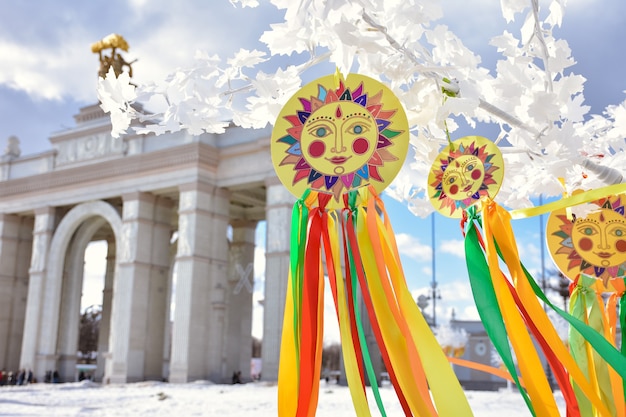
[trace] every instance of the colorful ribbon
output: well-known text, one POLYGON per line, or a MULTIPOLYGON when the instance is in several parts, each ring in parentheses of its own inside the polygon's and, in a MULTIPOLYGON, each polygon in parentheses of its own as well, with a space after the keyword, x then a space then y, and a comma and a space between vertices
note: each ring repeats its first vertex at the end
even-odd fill
MULTIPOLYGON (((570 349, 577 363, 591 382, 596 394, 601 397, 603 403, 610 411, 610 415, 616 415, 616 411, 608 368, 606 362, 597 352, 593 351, 586 339, 575 329, 570 329, 569 340, 570 349)), ((596 292, 591 288, 595 283, 596 279, 582 274, 577 281, 570 298, 570 314, 583 322, 598 332, 602 334, 606 327, 601 300, 596 292)), ((574 380, 574 387, 582 415, 597 415, 594 405, 581 391, 574 380)))
POLYGON ((361 295, 384 362, 405 414, 409 416, 472 416, 469 404, 451 366, 412 297, 403 274, 394 234, 382 201, 372 187, 350 193, 345 199, 345 207, 340 214, 325 209, 329 196, 311 192, 296 202, 292 212, 291 257, 284 319, 278 382, 279 417, 313 417, 317 407, 323 334, 323 316, 324 272, 327 273, 339 324, 346 376, 355 410, 359 416, 371 416, 365 388, 365 376, 369 379, 380 414, 387 416, 376 382, 376 377, 365 338, 357 294, 361 295), (345 280, 341 263, 342 250, 345 263, 345 280))
MULTIPOLYGON (((587 409, 597 410, 600 415, 615 416, 615 406, 609 396, 612 384, 605 383, 603 388, 599 388, 596 382, 598 374, 595 368, 593 378, 587 378, 588 372, 584 373, 558 337, 544 310, 539 304, 537 297, 566 319, 594 350, 594 354, 611 364, 612 369, 603 373, 614 372, 614 379, 624 378, 626 374, 626 357, 620 355, 602 335, 589 326, 552 305, 520 262, 510 224, 510 214, 491 201, 485 200, 482 204, 482 219, 477 215, 476 208, 470 208, 467 212, 470 221, 466 235, 466 255, 472 288, 478 309, 488 334, 502 357, 507 368, 515 379, 515 367, 511 362, 512 355, 509 351, 509 343, 520 359, 519 368, 526 381, 527 392, 521 391, 530 410, 538 415, 549 415, 555 411, 552 402, 546 403, 546 394, 550 391, 544 387, 533 391, 534 387, 545 385, 545 376, 538 365, 533 347, 528 345, 526 329, 520 325, 521 317, 540 346, 554 371, 565 397, 569 415, 587 415, 587 409), (570 387, 565 385, 564 371, 568 371, 575 384, 577 396, 569 395, 570 387), (499 269, 499 261, 504 261, 511 274, 511 281, 499 277, 506 277, 499 269), (481 220, 485 235, 483 252, 480 246, 481 238, 476 226, 481 220), (578 406, 581 395, 590 407, 578 406), (508 293, 503 282, 510 287, 508 293)), ((602 377, 607 382, 609 377, 602 377)))

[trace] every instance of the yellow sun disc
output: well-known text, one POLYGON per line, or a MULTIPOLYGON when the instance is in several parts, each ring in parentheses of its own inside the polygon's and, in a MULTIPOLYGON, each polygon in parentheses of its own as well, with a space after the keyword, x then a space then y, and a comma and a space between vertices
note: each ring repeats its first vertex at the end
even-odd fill
POLYGON ((283 107, 275 123, 271 139, 271 152, 273 164, 280 181, 299 199, 306 189, 332 195, 328 208, 339 208, 344 206, 341 196, 352 190, 371 184, 379 193, 390 184, 400 170, 408 152, 409 134, 408 123, 404 109, 393 92, 377 80, 358 74, 349 74, 345 80, 332 75, 320 78, 302 87, 283 107))
POLYGON ((436 210, 443 215, 454 218, 461 218, 463 210, 485 197, 494 198, 500 188, 504 174, 504 162, 499 148, 492 141, 480 136, 466 136, 453 142, 442 150, 431 167, 428 177, 428 195, 431 203, 436 210))
POLYGON ((624 202, 626 196, 609 196, 592 203, 598 208, 593 210, 583 217, 575 218, 568 218, 565 208, 551 212, 546 225, 546 241, 551 256, 555 264, 564 275, 573 280, 581 273, 600 279, 606 288, 609 279, 626 277, 626 218, 624 214, 624 202))

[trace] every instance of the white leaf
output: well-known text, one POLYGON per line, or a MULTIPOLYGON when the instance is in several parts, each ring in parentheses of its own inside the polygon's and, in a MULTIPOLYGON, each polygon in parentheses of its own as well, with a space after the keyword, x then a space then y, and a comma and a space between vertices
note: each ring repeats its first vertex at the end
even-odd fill
POLYGON ((267 61, 265 57, 265 53, 261 51, 255 50, 240 49, 234 56, 234 57, 227 60, 228 64, 235 67, 247 67, 251 68, 260 63, 267 61))

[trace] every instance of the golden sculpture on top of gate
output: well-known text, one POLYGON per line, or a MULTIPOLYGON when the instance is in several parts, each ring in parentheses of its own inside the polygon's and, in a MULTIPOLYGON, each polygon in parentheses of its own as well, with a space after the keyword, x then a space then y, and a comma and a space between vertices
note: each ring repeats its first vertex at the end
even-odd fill
POLYGON ((112 67, 117 78, 124 70, 124 67, 127 67, 129 76, 132 77, 132 68, 131 64, 137 60, 127 62, 117 50, 128 52, 129 46, 126 40, 121 35, 113 33, 96 42, 91 45, 91 52, 98 53, 100 62, 100 68, 98 72, 99 77, 105 78, 110 68, 112 67), (108 56, 102 52, 108 49, 112 50, 108 56))

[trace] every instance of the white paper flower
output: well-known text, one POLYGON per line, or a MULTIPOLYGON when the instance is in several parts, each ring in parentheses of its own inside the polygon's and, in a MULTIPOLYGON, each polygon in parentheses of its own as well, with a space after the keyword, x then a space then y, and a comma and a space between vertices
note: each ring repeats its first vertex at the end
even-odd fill
MULTIPOLYGON (((410 210, 423 217, 432 211, 426 192, 426 178, 435 157, 446 143, 448 133, 453 137, 462 122, 474 128, 480 137, 482 124, 497 124, 499 133, 496 139, 505 156, 505 178, 496 200, 509 208, 528 207, 538 194, 557 195, 568 189, 603 186, 608 178, 618 179, 625 169, 626 101, 608 107, 602 115, 589 115, 583 92, 585 79, 575 73, 574 61, 567 41, 553 37, 553 29, 562 24, 564 9, 561 0, 552 0, 547 9, 540 10, 535 2, 524 0, 501 0, 503 19, 516 24, 491 40, 500 56, 493 71, 481 66, 481 60, 447 27, 436 23, 442 14, 440 1, 324 0, 272 0, 272 5, 285 10, 284 21, 269 25, 261 37, 269 52, 242 49, 226 60, 214 55, 198 54, 196 67, 178 70, 161 83, 134 88, 123 73, 118 80, 107 76, 99 88, 103 109, 111 113, 114 134, 118 135, 127 130, 133 118, 146 123, 135 130, 140 133, 161 133, 183 129, 192 134, 223 132, 230 123, 247 128, 261 128, 273 123, 283 105, 301 86, 303 73, 321 63, 330 62, 343 73, 354 71, 382 80, 395 92, 406 111, 411 133, 411 157, 390 188, 390 195, 406 203, 410 210), (157 99, 167 104, 159 115, 140 114, 131 105, 140 98, 146 100, 157 99), (442 93, 443 78, 457 80, 458 92, 450 97, 442 93), (588 159, 601 168, 581 167, 588 159), (607 176, 601 173, 603 167, 618 173, 607 176)), ((234 6, 256 7, 255 0, 230 0, 234 6)))
POLYGON ((111 133, 113 137, 117 138, 127 130, 131 122, 136 115, 136 112, 132 105, 137 96, 135 92, 135 86, 130 83, 130 78, 127 72, 123 72, 117 77, 116 77, 112 66, 104 79, 99 78, 97 93, 101 108, 107 113, 111 114, 112 129, 111 133))

